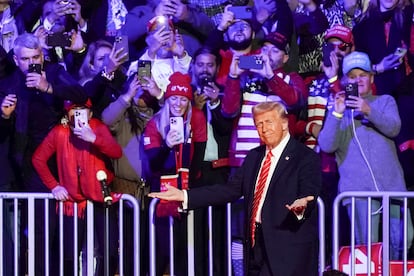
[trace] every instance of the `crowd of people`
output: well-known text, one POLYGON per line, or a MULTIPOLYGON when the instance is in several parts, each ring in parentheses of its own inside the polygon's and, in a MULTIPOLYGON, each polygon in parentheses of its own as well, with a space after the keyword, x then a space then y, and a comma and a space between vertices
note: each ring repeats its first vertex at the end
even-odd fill
MULTIPOLYGON (((104 272, 103 250, 105 201, 95 173, 102 171, 106 173, 114 205, 122 193, 133 195, 141 204, 141 275, 148 273, 148 195, 161 198, 156 210, 157 242, 157 276, 168 271, 168 216, 174 216, 176 275, 187 275, 187 228, 194 227, 195 275, 208 275, 208 238, 206 206, 213 205, 214 275, 226 275, 227 260, 224 246, 225 202, 232 202, 232 254, 243 259, 233 258, 231 264, 236 275, 289 275, 317 275, 317 221, 316 198, 320 196, 326 205, 327 261, 331 258, 332 203, 338 193, 348 191, 405 191, 414 189, 414 138, 413 125, 414 37, 413 4, 406 0, 355 1, 351 0, 250 0, 212 1, 162 0, 46 0, 42 1, 0 0, 0 164, 3 173, 0 182, 0 192, 51 192, 56 200, 50 202, 49 214, 44 214, 41 202, 36 202, 36 275, 54 274, 57 267, 44 265, 44 217, 49 216, 49 250, 56 249, 58 237, 56 201, 62 201, 65 222, 69 227, 75 213, 84 222, 87 199, 94 202, 96 233, 96 276, 104 272), (186 208, 194 209, 194 225, 188 225, 186 208)), ((400 201, 391 202, 391 259, 402 259, 400 201)), ((366 244, 367 200, 357 199, 356 244, 366 244)), ((381 202, 372 199, 372 241, 380 241, 381 202)), ((12 208, 3 208, 4 245, 12 251, 12 208)), ((124 248, 124 274, 133 275, 133 244, 128 242, 124 248)), ((110 275, 115 275, 118 251, 116 238, 109 243, 110 275)), ((72 275, 74 252, 65 251, 65 273, 72 275)), ((117 210, 110 207, 111 233, 117 233, 117 210)), ((22 237, 27 226, 27 207, 23 206, 20 216, 22 237)), ((409 215, 407 239, 409 249, 413 239, 412 217, 409 215)), ((128 207, 124 214, 124 223, 132 225, 133 212, 128 207)), ((345 201, 343 211, 344 217, 351 216, 351 202, 345 201)), ((72 232, 65 233, 65 246, 73 244, 72 232)), ((134 234, 128 226, 124 231, 124 239, 129 240, 134 234)), ((4 275, 13 275, 15 267, 6 265, 4 275)), ((22 252, 20 272, 26 270, 22 252)), ((346 233, 341 238, 345 245, 349 238, 346 233)), ((414 215, 414 203, 410 201, 410 212, 414 215)), ((79 233, 85 233, 81 222, 79 233)), ((78 249, 84 249, 80 238, 78 249)))

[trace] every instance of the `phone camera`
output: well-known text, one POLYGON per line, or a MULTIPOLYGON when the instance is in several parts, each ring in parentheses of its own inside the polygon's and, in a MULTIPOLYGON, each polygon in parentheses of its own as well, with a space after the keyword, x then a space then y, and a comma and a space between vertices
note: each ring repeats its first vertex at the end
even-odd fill
POLYGON ((255 63, 259 65, 263 64, 263 61, 260 56, 255 56, 255 63))

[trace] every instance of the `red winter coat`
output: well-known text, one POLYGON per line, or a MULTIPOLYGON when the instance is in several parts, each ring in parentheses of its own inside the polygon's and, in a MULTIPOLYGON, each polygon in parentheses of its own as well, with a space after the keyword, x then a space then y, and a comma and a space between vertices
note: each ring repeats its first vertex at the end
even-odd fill
POLYGON ((100 184, 96 177, 97 171, 101 170, 106 171, 108 184, 112 182, 114 175, 107 167, 105 161, 106 158, 119 159, 122 155, 122 148, 116 141, 111 134, 107 126, 97 119, 90 119, 89 124, 96 136, 95 143, 90 143, 75 137, 68 126, 59 125, 53 128, 36 150, 32 159, 33 164, 44 184, 51 190, 58 185, 65 187, 69 195, 69 201, 78 202, 89 200, 103 202, 103 198, 100 184), (59 180, 55 179, 47 165, 47 161, 56 153, 59 180))

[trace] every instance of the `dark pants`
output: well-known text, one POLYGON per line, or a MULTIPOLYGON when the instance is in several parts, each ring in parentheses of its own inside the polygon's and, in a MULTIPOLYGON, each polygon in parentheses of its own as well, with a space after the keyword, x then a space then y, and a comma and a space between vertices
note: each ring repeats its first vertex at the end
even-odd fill
MULTIPOLYGON (((194 210, 194 255, 195 276, 204 276, 209 275, 208 248, 209 235, 208 224, 208 208, 204 208, 194 210)), ((226 249, 226 205, 212 207, 212 221, 213 265, 213 275, 225 275, 227 270, 226 269, 227 258, 226 249)), ((200 186, 214 185, 216 184, 225 185, 229 175, 229 170, 227 167, 213 168, 210 162, 203 162, 201 170, 202 172, 202 176, 199 180, 200 186)))
POLYGON ((116 214, 117 204, 113 205, 108 208, 108 214, 106 213, 106 209, 102 203, 94 203, 94 217, 95 237, 97 252, 96 250, 97 256, 96 257, 97 261, 96 265, 95 276, 99 276, 104 275, 104 269, 105 265, 104 261, 105 251, 105 237, 104 235, 106 226, 105 224, 106 216, 108 216, 109 222, 109 244, 108 248, 109 260, 109 275, 115 275, 117 267, 118 261, 118 239, 119 235, 117 219, 116 214))
MULTIPOLYGON (((174 219, 174 233, 173 237, 174 243, 174 275, 181 276, 188 275, 187 270, 187 264, 188 260, 187 253, 187 219, 185 214, 181 214, 181 218, 174 219)), ((169 221, 169 217, 155 217, 156 231, 156 275, 160 276, 164 275, 167 270, 168 272, 170 254, 169 221)))
POLYGON ((261 224, 256 224, 255 235, 255 243, 254 247, 249 250, 251 250, 249 262, 248 273, 249 276, 270 276, 274 275, 271 272, 268 258, 266 254, 265 246, 265 242, 263 236, 261 224))

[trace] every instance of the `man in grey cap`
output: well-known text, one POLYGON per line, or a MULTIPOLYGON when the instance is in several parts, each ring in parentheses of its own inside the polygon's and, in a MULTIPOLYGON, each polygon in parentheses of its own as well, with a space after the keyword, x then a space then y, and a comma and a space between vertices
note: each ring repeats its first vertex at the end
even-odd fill
MULTIPOLYGON (((393 97, 388 95, 377 96, 373 95, 372 88, 374 77, 371 67, 371 63, 367 54, 355 51, 344 57, 342 68, 347 85, 357 84, 357 95, 350 95, 344 92, 336 93, 334 106, 328 112, 325 124, 318 137, 320 148, 326 152, 334 152, 338 166, 340 178, 338 188, 338 192, 355 191, 406 191, 402 169, 397 156, 395 143, 392 139, 400 132, 401 122, 396 103, 393 97)), ((403 233, 400 229, 400 205, 392 201, 390 206, 390 259, 395 260, 401 258, 402 249, 400 243, 403 233)), ((356 244, 367 244, 367 199, 357 198, 356 203, 355 228, 356 244)), ((379 227, 381 207, 381 201, 372 199, 372 242, 379 242, 379 227)), ((410 216, 408 215, 407 247, 410 248, 413 235, 413 230, 410 216)), ((351 203, 349 199, 344 202, 348 209, 348 214, 351 215, 351 203)))

